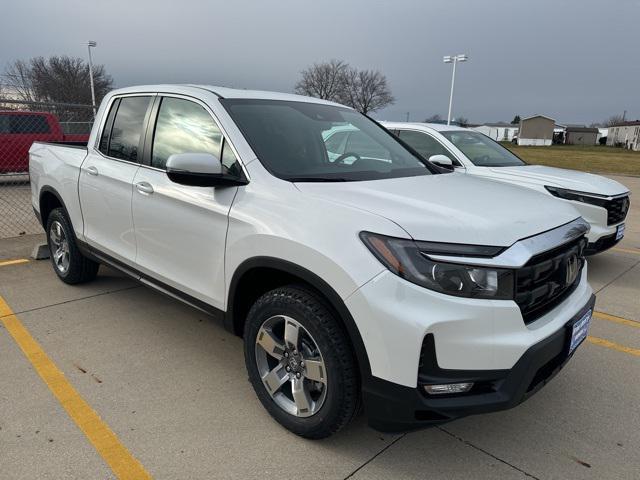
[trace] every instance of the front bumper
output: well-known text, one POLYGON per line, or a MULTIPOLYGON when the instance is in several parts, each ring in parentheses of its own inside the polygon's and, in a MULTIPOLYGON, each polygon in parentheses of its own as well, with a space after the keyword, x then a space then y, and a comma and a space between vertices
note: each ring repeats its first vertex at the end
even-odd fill
POLYGON ((434 338, 426 337, 424 354, 427 367, 422 369, 416 387, 408 387, 374 377, 363 385, 364 403, 370 426, 379 430, 389 432, 406 431, 471 415, 513 408, 531 396, 555 376, 571 357, 569 353, 570 327, 588 311, 594 308, 595 296, 591 295, 588 301, 573 317, 554 333, 528 348, 512 368, 496 370, 466 370, 444 369, 437 366, 434 338), (464 382, 475 381, 474 389, 465 394, 433 396, 425 393, 422 388, 423 384, 464 382))
POLYGON ((623 237, 616 239, 616 233, 603 236, 592 242, 588 243, 588 244, 585 250, 585 255, 594 255, 602 252, 611 248, 617 244, 621 241, 623 237))
POLYGON ((601 206, 580 202, 568 200, 561 200, 571 203, 585 220, 590 224, 591 228, 587 235, 589 244, 585 252, 589 256, 601 252, 610 248, 620 241, 615 239, 617 228, 620 224, 624 223, 624 219, 611 225, 608 224, 608 216, 607 209, 601 206))

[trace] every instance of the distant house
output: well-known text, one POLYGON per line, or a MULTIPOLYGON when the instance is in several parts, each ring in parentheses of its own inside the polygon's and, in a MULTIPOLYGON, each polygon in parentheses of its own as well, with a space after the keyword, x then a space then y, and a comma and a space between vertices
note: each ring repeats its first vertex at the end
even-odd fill
POLYGON ((608 130, 607 141, 606 146, 616 146, 625 148, 636 151, 640 151, 640 120, 636 120, 634 121, 629 121, 620 123, 609 127, 608 130))
POLYGON ((554 136, 555 120, 549 117, 542 115, 535 115, 521 119, 517 140, 518 145, 543 146, 551 146, 554 136))
POLYGON ((566 126, 565 132, 564 143, 571 145, 596 145, 599 134, 599 128, 594 128, 579 126, 566 126))
POLYGON ((510 142, 518 131, 519 127, 517 124, 512 124, 501 122, 495 123, 487 123, 471 127, 472 129, 482 133, 496 141, 508 141, 510 142))
POLYGON ((598 128, 599 132, 598 137, 598 141, 599 143, 601 138, 605 138, 605 140, 608 136, 608 128, 604 127, 600 127, 598 128))

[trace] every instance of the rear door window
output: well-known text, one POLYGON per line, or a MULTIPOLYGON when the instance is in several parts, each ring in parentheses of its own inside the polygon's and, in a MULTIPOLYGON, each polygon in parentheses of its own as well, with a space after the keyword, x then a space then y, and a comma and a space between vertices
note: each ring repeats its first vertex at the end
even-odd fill
POLYGON ((147 110, 150 104, 151 97, 146 96, 122 97, 115 117, 108 149, 108 155, 115 158, 133 162, 138 162, 142 148, 142 135, 144 127, 144 121, 147 110))

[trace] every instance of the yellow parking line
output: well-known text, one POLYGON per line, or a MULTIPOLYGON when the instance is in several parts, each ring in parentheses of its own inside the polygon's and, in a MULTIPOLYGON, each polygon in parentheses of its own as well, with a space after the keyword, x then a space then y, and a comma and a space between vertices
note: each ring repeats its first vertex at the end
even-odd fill
POLYGON ((630 248, 613 247, 612 250, 627 253, 640 254, 640 249, 630 248))
POLYGON ((612 322, 629 326, 637 328, 640 328, 640 322, 626 319, 602 312, 597 311, 593 313, 593 316, 599 319, 606 320, 612 322))
POLYGON ((14 314, 2 297, 0 297, 0 318, 5 327, 10 333, 34 368, 69 415, 109 466, 118 479, 125 480, 138 480, 151 479, 150 475, 133 455, 128 451, 115 434, 109 427, 79 394, 14 314))
POLYGON ((13 259, 15 260, 1 261, 0 262, 0 267, 5 266, 20 264, 27 263, 30 261, 27 259, 13 259))
POLYGON ((601 346, 618 351, 632 355, 640 357, 640 349, 637 349, 625 346, 612 342, 608 340, 592 336, 588 336, 587 339, 590 343, 601 346))

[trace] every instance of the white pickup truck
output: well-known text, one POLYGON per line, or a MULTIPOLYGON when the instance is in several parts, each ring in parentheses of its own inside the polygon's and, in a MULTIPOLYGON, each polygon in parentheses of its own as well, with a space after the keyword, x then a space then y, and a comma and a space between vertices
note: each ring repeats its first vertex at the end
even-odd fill
POLYGON ((30 171, 33 206, 46 231, 55 273, 67 284, 89 281, 96 277, 100 264, 109 265, 159 291, 219 317, 230 331, 244 338, 246 367, 255 392, 269 413, 286 428, 308 438, 321 438, 340 430, 363 406, 371 425, 383 431, 401 431, 469 415, 514 407, 539 389, 567 362, 587 333, 595 298, 588 283, 583 252, 589 227, 572 206, 536 192, 455 173, 444 173, 411 151, 377 123, 347 107, 301 96, 204 86, 155 85, 115 90, 103 99, 86 149, 36 142, 30 149, 30 171), (323 139, 327 131, 346 125, 360 136, 342 155, 331 155, 323 139))

